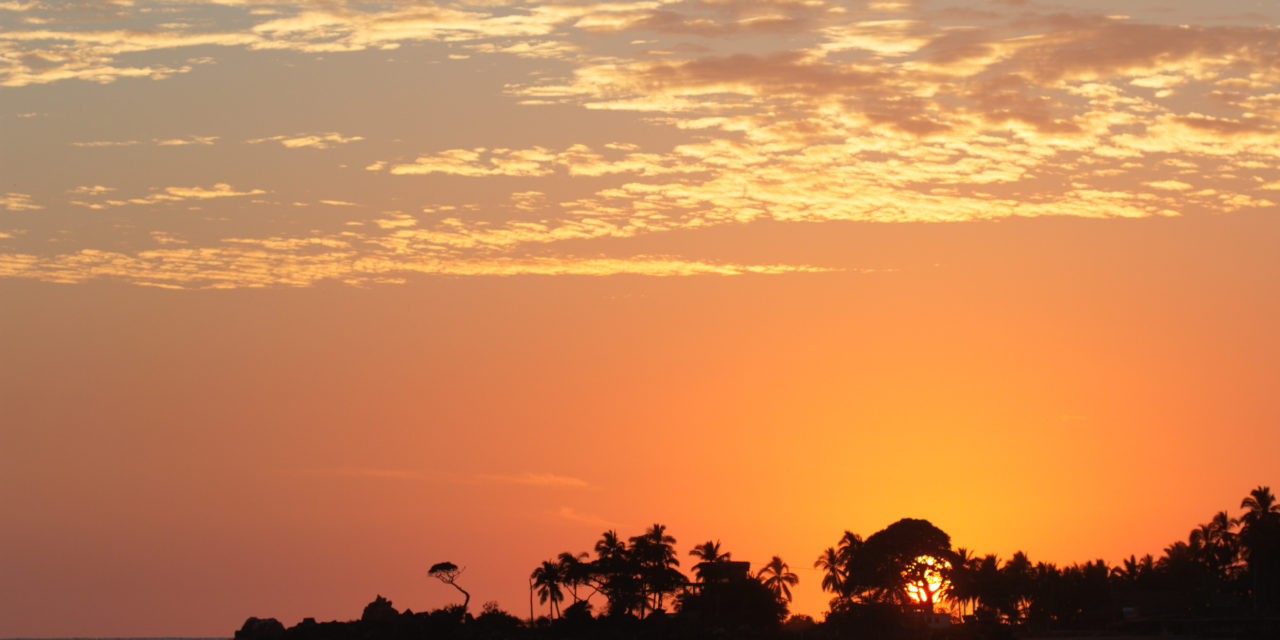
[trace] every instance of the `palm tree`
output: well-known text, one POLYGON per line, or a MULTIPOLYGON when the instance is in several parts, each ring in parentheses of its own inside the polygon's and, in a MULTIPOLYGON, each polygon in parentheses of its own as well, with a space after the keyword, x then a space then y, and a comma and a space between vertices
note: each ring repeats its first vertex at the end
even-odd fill
POLYGON ((837 549, 839 557, 841 562, 841 566, 847 568, 852 557, 864 544, 864 540, 859 535, 846 530, 843 534, 838 544, 837 549))
POLYGON ((792 598, 790 587, 796 585, 800 578, 794 573, 789 571, 789 567, 780 557, 775 555, 757 574, 757 579, 761 581, 764 586, 771 591, 780 602, 790 602, 792 598))
POLYGON ((541 565, 532 572, 531 577, 534 581, 540 603, 546 603, 550 601, 549 610, 553 618, 558 617, 559 611, 558 604, 565 597, 560 587, 563 579, 560 563, 553 561, 544 561, 541 565))
POLYGON ((1007 595, 1009 599, 1005 602, 1007 608, 1005 612, 1013 620, 1024 620, 1030 603, 1034 584, 1034 567, 1025 553, 1018 550, 1011 559, 1006 561, 1000 572, 1004 580, 1007 595))
POLYGON ((595 552, 599 561, 605 561, 618 559, 625 556, 626 552, 626 545, 620 538, 618 534, 615 530, 608 530, 602 534, 601 540, 597 541, 594 547, 595 552))
POLYGON ((1280 514, 1280 504, 1276 503, 1275 497, 1268 486, 1259 486, 1250 492, 1249 496, 1242 501, 1241 508, 1249 510, 1242 516, 1241 521, 1246 525, 1256 523, 1259 519, 1264 518, 1271 514, 1280 514))
POLYGON ((1255 610, 1267 609, 1280 599, 1280 506, 1268 486, 1258 486, 1240 504, 1247 511, 1240 517, 1241 527, 1239 536, 1240 546, 1245 558, 1252 588, 1255 610))
POLYGON ((1224 511, 1220 511, 1207 523, 1202 524, 1191 531, 1188 542, 1197 559, 1205 565, 1219 582, 1229 580, 1238 553, 1236 535, 1231 530, 1239 523, 1224 511))
POLYGON ((721 552, 721 544, 719 540, 713 541, 709 540, 705 542, 695 546, 688 554, 699 559, 703 560, 693 567, 699 581, 703 581, 703 568, 705 565, 728 561, 731 557, 730 552, 721 552))
POLYGON ((672 592, 688 580, 674 568, 679 565, 674 546, 676 541, 673 537, 667 534, 665 525, 655 523, 648 531, 641 535, 630 538, 629 553, 639 564, 642 588, 647 597, 641 608, 642 617, 646 605, 651 606, 654 610, 661 609, 664 594, 672 592))
POLYGON ((1125 583, 1135 583, 1138 578, 1141 566, 1135 555, 1131 554, 1127 559, 1122 560, 1122 563, 1112 568, 1110 572, 1110 577, 1114 580, 1125 583))
POLYGON ((729 560, 732 555, 728 552, 721 552, 721 544, 719 540, 713 541, 709 540, 696 546, 688 553, 692 556, 699 558, 704 562, 720 562, 729 560))
MULTIPOLYGON (((999 568, 1001 561, 995 554, 988 554, 979 559, 975 559, 970 578, 978 608, 995 616, 998 612, 1009 608, 1006 602, 1009 598, 1007 592, 1006 583, 999 568)), ((977 608, 974 613, 979 613, 977 608)))
POLYGON ((961 615, 965 614, 967 604, 971 610, 976 606, 978 596, 976 574, 980 562, 973 551, 963 547, 958 547, 955 552, 954 565, 951 572, 950 578, 945 586, 945 597, 955 603, 961 615))
POLYGON ((578 587, 588 582, 590 571, 590 564, 583 562, 589 555, 584 552, 575 555, 569 552, 561 552, 558 557, 558 561, 562 583, 569 587, 571 596, 575 605, 579 602, 578 587))
POLYGON ((597 541, 594 547, 596 558, 591 564, 591 573, 595 588, 604 593, 609 602, 609 610, 613 613, 629 612, 640 606, 642 596, 638 579, 639 571, 636 560, 626 544, 613 529, 603 533, 601 539, 597 541))
POLYGON ((827 547, 813 564, 814 568, 822 569, 824 573, 821 585, 823 590, 838 594, 842 592, 844 587, 843 567, 840 555, 835 547, 827 547))

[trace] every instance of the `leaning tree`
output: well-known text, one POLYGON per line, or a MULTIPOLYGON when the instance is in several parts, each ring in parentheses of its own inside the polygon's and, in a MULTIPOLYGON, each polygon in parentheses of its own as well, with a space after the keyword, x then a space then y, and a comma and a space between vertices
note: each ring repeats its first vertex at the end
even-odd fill
POLYGON ((464 601, 462 605, 463 612, 465 613, 470 597, 469 593, 457 584, 456 579, 466 568, 460 568, 452 562, 445 561, 432 565, 427 573, 438 580, 453 587, 464 595, 464 601))

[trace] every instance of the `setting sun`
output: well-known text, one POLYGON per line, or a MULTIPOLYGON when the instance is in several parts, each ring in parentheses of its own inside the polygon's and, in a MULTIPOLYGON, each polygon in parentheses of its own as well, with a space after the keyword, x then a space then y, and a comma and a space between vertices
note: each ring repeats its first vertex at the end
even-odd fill
POLYGON ((948 561, 930 556, 923 555, 916 558, 914 562, 902 573, 907 578, 906 591, 909 597, 918 604, 932 604, 937 601, 939 595, 947 584, 945 573, 951 569, 951 565, 948 561))

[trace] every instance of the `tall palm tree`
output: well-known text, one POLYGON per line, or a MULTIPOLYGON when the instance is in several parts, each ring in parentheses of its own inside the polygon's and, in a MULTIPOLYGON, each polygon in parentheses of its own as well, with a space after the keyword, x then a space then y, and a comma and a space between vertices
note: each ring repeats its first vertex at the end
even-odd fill
POLYGON ((823 570, 823 578, 821 584, 822 590, 834 593, 841 593, 844 587, 843 564, 839 553, 835 547, 827 547, 814 563, 813 567, 823 570))
POLYGON ((864 542, 860 535, 845 530, 838 544, 837 549, 841 562, 841 566, 847 567, 853 555, 863 546, 864 542))
POLYGON ((1006 612, 1012 619, 1024 620, 1030 604, 1034 583, 1034 567, 1025 553, 1018 550, 1004 565, 1000 570, 1009 598, 1006 604, 1009 608, 1006 612))
POLYGON ((545 561, 531 573, 531 577, 537 590, 540 603, 546 603, 550 600, 549 611, 553 618, 558 617, 559 613, 559 602, 563 601, 564 595, 561 586, 563 578, 560 564, 555 561, 545 561))
POLYGON ((591 563, 593 586, 604 594, 609 602, 609 610, 613 613, 628 613, 641 606, 642 596, 638 578, 639 572, 638 563, 631 552, 615 530, 605 531, 593 547, 597 558, 591 563))
POLYGON ((1214 540, 1214 531, 1211 523, 1203 523, 1192 529, 1188 537, 1188 543, 1191 550, 1196 553, 1202 556, 1206 555, 1213 544, 1214 540))
POLYGON ((1246 523, 1266 514, 1280 514, 1280 504, 1276 504, 1276 499, 1268 486, 1259 486, 1250 492, 1249 496, 1242 500, 1241 507, 1249 510, 1242 518, 1246 523))
POLYGON ((977 606, 983 610, 993 613, 1008 609, 1009 605, 1005 602, 1009 599, 1007 592, 1006 581, 1000 571, 1001 560, 995 554, 988 554, 979 559, 975 559, 971 577, 977 606))
POLYGON ((856 559, 865 542, 861 536, 845 529, 836 546, 841 578, 841 590, 839 595, 847 601, 852 601, 856 598, 866 598, 871 587, 854 578, 855 573, 856 559))
POLYGON ((692 556, 699 558, 705 562, 722 562, 730 559, 731 553, 721 551, 721 544, 719 540, 713 541, 709 540, 705 542, 697 545, 688 553, 692 556))
POLYGON ((955 603, 961 615, 966 614, 966 604, 971 609, 976 606, 978 596, 976 576, 976 572, 980 562, 973 551, 963 547, 956 548, 953 568, 945 587, 945 597, 955 603))
POLYGON ((1240 517, 1241 527, 1239 536, 1240 548, 1246 561, 1255 610, 1265 610, 1275 605, 1280 606, 1280 506, 1268 486, 1258 486, 1240 504, 1247 511, 1240 517))
POLYGON ((675 569, 679 564, 674 546, 676 541, 673 537, 667 534, 665 525, 655 523, 648 531, 641 535, 630 538, 629 552, 639 565, 642 589, 647 598, 642 604, 641 613, 643 617, 645 605, 655 610, 661 609, 664 595, 677 589, 682 583, 687 581, 681 573, 675 569))
POLYGON ((1191 531, 1188 541, 1189 546, 1196 556, 1210 571, 1213 576, 1221 582, 1229 579, 1238 554, 1236 535, 1231 531, 1238 523, 1225 511, 1220 511, 1207 523, 1202 524, 1191 531))
POLYGON ((703 581, 703 568, 705 565, 728 561, 731 557, 730 552, 721 552, 721 544, 719 540, 713 541, 709 540, 695 546, 688 554, 702 560, 693 567, 699 581, 703 581))
POLYGON ((618 534, 615 530, 608 530, 602 534, 601 539, 595 543, 594 550, 599 560, 614 559, 625 555, 626 549, 626 544, 620 538, 618 534))
POLYGON ((1136 556, 1132 554, 1127 559, 1123 559, 1121 564, 1111 568, 1110 577, 1114 580, 1124 583, 1135 583, 1138 578, 1141 566, 1136 556))
POLYGON ((584 561, 589 555, 584 552, 577 554, 568 552, 561 552, 558 558, 562 583, 569 588, 571 597, 574 605, 579 602, 578 588, 583 584, 587 584, 590 573, 590 565, 584 561))
POLYGON ((780 602, 790 602, 792 598, 790 587, 796 585, 799 580, 798 576, 789 570, 789 566, 780 557, 775 555, 757 574, 757 579, 761 581, 763 585, 771 591, 780 602))

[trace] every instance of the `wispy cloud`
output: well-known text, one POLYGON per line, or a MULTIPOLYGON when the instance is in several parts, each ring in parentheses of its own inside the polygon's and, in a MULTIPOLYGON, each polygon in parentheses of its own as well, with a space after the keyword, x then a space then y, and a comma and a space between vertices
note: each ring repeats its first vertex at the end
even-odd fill
POLYGON ((159 146, 176 146, 199 145, 212 145, 220 138, 217 136, 190 136, 183 138, 160 139, 154 142, 159 146))
POLYGON ((362 136, 347 136, 334 132, 325 133, 282 135, 252 139, 245 141, 250 144, 257 144, 265 142, 278 142, 284 147, 293 149, 302 148, 328 149, 336 146, 364 140, 362 136))
MULTIPOLYGON (((151 205, 195 200, 196 201, 223 198, 243 197, 263 194, 267 192, 260 189, 239 190, 226 183, 217 183, 209 187, 198 186, 184 187, 175 186, 171 187, 155 188, 147 195, 124 199, 108 198, 94 201, 72 200, 71 204, 94 209, 101 209, 133 205, 151 205)), ((76 192, 80 195, 97 196, 115 190, 107 187, 95 186, 86 191, 76 192)))
POLYGON ((39 210, 45 208, 42 206, 33 202, 32 198, 29 194, 13 192, 0 194, 0 210, 4 210, 17 212, 39 210))
MULTIPOLYGON (((156 138, 148 141, 156 146, 166 147, 196 145, 214 145, 220 136, 206 136, 192 135, 178 138, 156 138)), ((84 148, 103 148, 136 146, 146 144, 146 142, 139 140, 102 140, 98 141, 77 141, 69 143, 73 146, 84 148)))
MULTIPOLYGON (((240 20, 204 20, 203 7, 183 5, 157 16, 128 4, 113 6, 86 29, 53 3, 9 2, 10 10, 49 22, 0 32, 0 84, 12 87, 76 79, 107 83, 123 77, 163 77, 215 61, 228 47, 267 61, 270 51, 289 51, 316 65, 354 51, 386 50, 417 42, 432 64, 464 66, 519 61, 490 89, 508 101, 504 108, 595 112, 663 134, 625 138, 628 126, 601 135, 539 130, 508 146, 496 139, 431 147, 421 136, 390 140, 372 127, 361 136, 320 129, 248 139, 239 133, 107 140, 71 142, 97 160, 130 153, 113 147, 186 145, 182 155, 219 156, 236 151, 225 139, 331 152, 286 155, 367 170, 317 196, 264 180, 252 187, 193 178, 164 183, 199 185, 111 189, 81 177, 63 189, 70 205, 102 210, 130 206, 219 208, 229 221, 244 203, 289 209, 266 226, 245 224, 142 248, 65 241, 5 256, 0 275, 70 282, 114 278, 145 285, 190 288, 309 286, 328 279, 358 285, 403 281, 416 276, 617 275, 679 276, 812 273, 826 269, 800 258, 788 264, 705 259, 695 248, 681 255, 621 252, 622 241, 762 222, 952 223, 1037 217, 1136 218, 1274 207, 1280 151, 1280 31, 1253 25, 1180 27, 1073 10, 1040 13, 1035 3, 946 12, 921 2, 838 3, 815 0, 596 3, 471 2, 442 6, 314 1, 242 3, 226 0, 218 11, 240 20), (279 194, 279 205, 255 196, 279 194)), ((66 210, 51 196, 17 184, 0 202, 5 211, 66 210)))
POLYGON ((592 514, 582 513, 568 506, 563 506, 556 512, 556 516, 564 520, 578 524, 593 527, 604 530, 615 529, 620 527, 619 523, 592 514))
POLYGON ((549 473, 540 473, 529 472, 520 474, 477 474, 477 478, 488 482, 539 487, 571 487, 584 488, 590 486, 587 482, 579 478, 549 473))
POLYGON ((828 269, 801 265, 769 265, 718 263, 665 257, 640 256, 629 258, 524 257, 481 259, 461 259, 447 255, 357 254, 351 241, 334 238, 275 238, 267 239, 233 239, 220 246, 165 247, 129 253, 91 249, 50 256, 14 253, 0 254, 0 277, 13 277, 64 283, 81 283, 106 278, 139 285, 184 289, 224 289, 277 287, 305 287, 329 280, 359 286, 402 283, 414 275, 478 276, 587 276, 640 275, 654 277, 713 275, 777 274, 824 271, 828 269))
POLYGON ((102 140, 104 141, 78 141, 69 143, 73 146, 88 148, 119 147, 128 146, 134 146, 142 144, 142 141, 134 140, 110 141, 102 140))
POLYGON ((325 468, 284 469, 279 472, 288 475, 314 476, 348 478, 361 478, 399 480, 417 480, 425 477, 421 470, 401 469, 392 469, 372 467, 334 467, 325 468))

